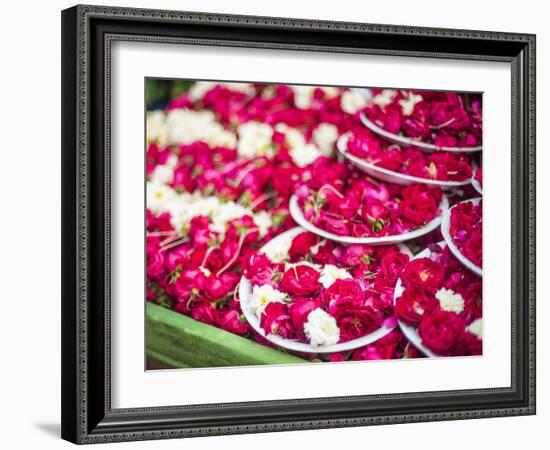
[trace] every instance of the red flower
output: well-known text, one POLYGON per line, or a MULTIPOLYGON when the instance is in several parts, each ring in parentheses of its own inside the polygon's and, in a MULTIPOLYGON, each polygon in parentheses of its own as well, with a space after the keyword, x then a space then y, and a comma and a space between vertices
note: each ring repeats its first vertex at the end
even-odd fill
POLYGON ((320 273, 311 266, 305 264, 301 264, 291 268, 284 273, 280 283, 280 287, 283 291, 293 295, 302 296, 310 295, 318 291, 321 286, 319 282, 320 273))
POLYGON ((351 279, 337 279, 330 287, 324 291, 324 301, 328 308, 330 314, 336 317, 338 311, 361 308, 363 306, 364 298, 364 294, 358 281, 351 279))
POLYGON ((409 324, 417 324, 422 320, 424 316, 429 314, 436 309, 438 305, 437 301, 433 295, 420 290, 410 289, 406 289, 401 296, 396 299, 395 306, 395 312, 399 319, 409 324))
POLYGON ((438 311, 423 319, 418 328, 418 331, 424 345, 438 355, 443 356, 449 356, 455 354, 459 344, 465 333, 465 325, 463 320, 456 314, 452 312, 438 311))
POLYGON ((228 311, 220 314, 219 323, 220 327, 225 330, 239 335, 244 335, 248 333, 251 329, 245 317, 238 311, 234 309, 228 311))
POLYGON ((312 246, 316 245, 319 241, 319 237, 313 233, 307 232, 303 232, 294 237, 288 253, 290 257, 302 257, 309 252, 312 246))
POLYGON ((427 258, 417 258, 409 262, 401 275, 404 285, 408 288, 415 288, 429 292, 434 293, 441 288, 444 280, 445 271, 441 265, 427 258))
POLYGON ((286 339, 291 339, 295 337, 296 333, 289 314, 287 305, 279 302, 270 302, 263 312, 261 318, 261 326, 265 333, 278 335, 286 339))
POLYGON ((304 298, 296 298, 289 306, 289 313, 293 324, 295 328, 298 333, 303 334, 303 328, 304 324, 307 320, 308 314, 315 309, 321 307, 321 303, 318 299, 304 298))
POLYGON ((471 236, 464 242, 462 249, 464 255, 478 266, 482 266, 482 234, 480 230, 478 230, 473 232, 471 236))
POLYGON ((334 316, 340 329, 340 342, 344 342, 364 336, 378 329, 383 321, 383 316, 380 312, 369 306, 359 309, 354 309, 340 308, 335 312, 334 316))
POLYGON ((207 324, 217 326, 219 323, 218 311, 216 309, 209 301, 203 300, 192 306, 191 311, 191 315, 194 319, 207 324))

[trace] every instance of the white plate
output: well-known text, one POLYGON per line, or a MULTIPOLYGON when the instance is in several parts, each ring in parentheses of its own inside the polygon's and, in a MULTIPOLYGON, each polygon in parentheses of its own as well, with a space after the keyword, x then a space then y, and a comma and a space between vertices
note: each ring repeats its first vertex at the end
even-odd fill
MULTIPOLYGON (((415 327, 397 319, 397 321, 405 337, 419 350, 428 357, 437 357, 439 356, 422 344, 422 339, 415 327)), ((405 289, 399 277, 397 283, 394 289, 394 295, 393 302, 395 306, 397 298, 401 296, 405 289)), ((430 258, 432 251, 428 248, 426 248, 411 259, 426 258, 430 258)), ((443 241, 438 244, 443 247, 445 246, 445 242, 443 241)))
MULTIPOLYGON (((269 341, 279 346, 293 351, 307 353, 331 353, 352 350, 372 343, 383 337, 392 331, 397 326, 382 327, 367 335, 360 338, 341 343, 328 346, 320 346, 316 347, 296 340, 285 339, 279 336, 271 334, 266 335, 265 331, 261 328, 259 319, 250 307, 252 288, 251 281, 242 276, 239 287, 239 296, 241 308, 244 315, 248 322, 254 330, 269 341)), ((290 240, 306 230, 300 227, 295 227, 285 232, 268 242, 261 250, 267 250, 272 246, 280 244, 281 241, 290 240)), ((402 252, 412 257, 412 253, 405 245, 398 246, 402 252)))
POLYGON ((387 182, 402 185, 408 185, 414 183, 422 183, 428 185, 441 187, 443 189, 450 189, 470 184, 470 178, 463 181, 446 181, 426 179, 404 174, 387 169, 368 162, 363 159, 352 154, 347 151, 347 143, 350 133, 348 132, 341 136, 337 142, 337 148, 340 154, 351 162, 355 167, 373 177, 387 182))
POLYGON ((434 144, 427 143, 403 136, 391 133, 378 126, 367 117, 364 113, 360 113, 360 118, 364 126, 366 127, 378 135, 389 141, 402 145, 412 146, 420 149, 425 152, 446 151, 450 152, 467 153, 478 152, 482 150, 482 146, 468 147, 457 147, 437 146, 434 144))
MULTIPOLYGON (((456 204, 447 211, 441 223, 441 231, 446 243, 449 247, 454 256, 466 267, 470 270, 476 274, 481 277, 483 276, 482 268, 478 266, 471 261, 464 255, 461 252, 458 248, 454 243, 452 238, 450 235, 450 218, 452 209, 456 206, 456 204)), ((476 198, 463 201, 459 203, 471 202, 475 205, 479 204, 482 198, 478 197, 476 198)))
POLYGON ((440 224, 445 213, 449 206, 447 197, 443 195, 439 206, 441 213, 422 227, 399 235, 391 235, 379 237, 362 237, 342 236, 334 234, 317 227, 311 223, 305 218, 301 209, 298 203, 298 197, 294 194, 289 201, 289 208, 292 218, 301 226, 311 232, 327 239, 339 242, 345 244, 358 244, 381 245, 397 244, 402 242, 420 237, 429 233, 437 228, 440 224))

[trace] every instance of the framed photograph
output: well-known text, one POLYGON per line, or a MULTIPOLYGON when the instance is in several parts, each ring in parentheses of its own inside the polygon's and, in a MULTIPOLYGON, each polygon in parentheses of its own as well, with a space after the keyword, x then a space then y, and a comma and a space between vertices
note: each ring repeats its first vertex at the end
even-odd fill
POLYGON ((535 35, 89 6, 76 6, 62 12, 62 234, 62 437, 76 444, 535 414, 535 35))

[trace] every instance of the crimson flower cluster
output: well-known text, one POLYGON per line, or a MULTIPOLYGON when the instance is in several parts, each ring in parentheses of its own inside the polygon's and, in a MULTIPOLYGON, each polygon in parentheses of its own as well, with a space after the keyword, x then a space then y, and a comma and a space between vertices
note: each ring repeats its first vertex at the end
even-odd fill
POLYGON ((362 159, 369 163, 391 171, 428 180, 449 181, 462 181, 470 179, 472 175, 472 165, 469 157, 463 153, 436 152, 431 154, 427 154, 413 147, 404 147, 393 144, 388 145, 376 135, 366 128, 358 128, 352 130, 347 141, 347 152, 362 159))
POLYGON ((431 253, 430 257, 412 259, 405 267, 400 276, 404 289, 403 294, 396 299, 395 311, 399 319, 416 328, 422 340, 422 344, 439 356, 455 356, 478 355, 482 353, 481 327, 482 309, 482 283, 480 278, 468 270, 453 256, 448 247, 441 248, 438 244, 430 245, 431 253))
POLYGON ((482 200, 478 204, 468 201, 464 201, 457 204, 451 209, 450 216, 450 224, 449 231, 454 243, 463 255, 479 267, 482 267, 482 200))
POLYGON ((445 92, 377 90, 375 88, 373 103, 364 110, 367 117, 376 124, 390 133, 402 135, 420 141, 433 144, 439 147, 471 147, 481 145, 482 141, 482 118, 481 99, 480 95, 445 92))
MULTIPOLYGON (((426 225, 440 213, 439 207, 442 197, 441 189, 416 183, 404 186, 379 182, 355 170, 346 171, 344 176, 325 180, 323 185, 319 179, 312 179, 310 183, 305 183, 297 192, 299 203, 306 219, 319 228, 337 235, 359 237, 376 237, 401 234, 426 225)), ((345 171, 342 165, 333 162, 330 166, 333 172, 345 171)))

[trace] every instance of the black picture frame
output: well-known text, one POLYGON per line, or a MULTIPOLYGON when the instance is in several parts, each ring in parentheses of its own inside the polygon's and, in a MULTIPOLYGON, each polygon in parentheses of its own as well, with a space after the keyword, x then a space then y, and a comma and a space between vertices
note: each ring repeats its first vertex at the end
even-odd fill
POLYGON ((322 428, 535 414, 535 35, 525 34, 258 17, 78 5, 62 12, 62 438, 77 443, 90 443, 322 428), (110 210, 110 44, 116 40, 270 48, 508 62, 512 70, 512 190, 512 360, 511 387, 503 388, 365 396, 300 399, 244 403, 126 409, 112 409, 110 397, 110 210))

